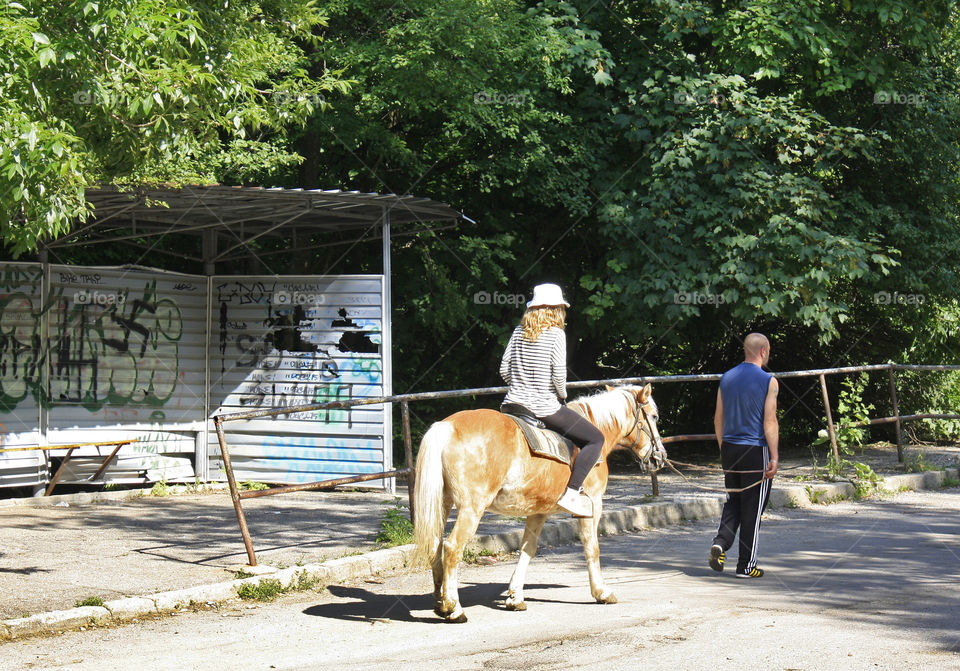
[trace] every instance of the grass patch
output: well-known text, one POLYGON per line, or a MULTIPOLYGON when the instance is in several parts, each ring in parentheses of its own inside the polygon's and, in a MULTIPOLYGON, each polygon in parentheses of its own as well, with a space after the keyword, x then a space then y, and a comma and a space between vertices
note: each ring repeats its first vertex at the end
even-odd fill
POLYGON ((265 578, 256 583, 247 583, 239 586, 237 589, 238 596, 242 599, 246 600, 269 601, 275 600, 278 596, 284 592, 284 587, 279 579, 265 578))
POLYGON ((841 494, 831 497, 829 497, 826 491, 815 489, 810 486, 806 486, 805 489, 812 504, 827 505, 847 500, 848 496, 841 494))
POLYGON ((855 471, 855 475, 852 479, 855 489, 854 497, 859 500, 878 493, 881 487, 883 479, 869 465, 859 462, 854 462, 853 465, 855 471))
POLYGON ((922 452, 918 452, 914 454, 906 456, 904 462, 904 471, 910 473, 923 472, 936 469, 936 467, 929 463, 925 458, 922 452))
POLYGON ((85 599, 76 601, 75 603, 75 607, 81 607, 90 606, 101 607, 105 604, 101 597, 92 596, 85 599))
POLYGON ((161 497, 165 497, 170 495, 170 488, 165 479, 161 479, 160 481, 154 484, 150 491, 151 496, 161 497))
POLYGON ((305 571, 299 571, 289 584, 284 585, 279 579, 271 578, 265 578, 256 583, 246 583, 237 587, 238 596, 242 599, 268 602, 274 600, 283 594, 288 593, 314 590, 322 585, 322 580, 316 576, 312 576, 305 571))
POLYGON ((409 519, 405 508, 401 505, 401 501, 397 497, 392 508, 388 509, 380 523, 380 530, 375 539, 378 547, 391 547, 413 543, 413 525, 409 519))
POLYGON ((955 487, 960 486, 960 479, 951 477, 945 477, 941 484, 942 488, 951 488, 955 487))
POLYGON ((265 490, 271 488, 265 483, 248 480, 238 483, 238 488, 242 491, 260 491, 265 490))
POLYGON ((484 548, 477 548, 469 547, 464 549, 462 560, 466 563, 471 564, 476 564, 483 557, 495 557, 498 553, 484 548))

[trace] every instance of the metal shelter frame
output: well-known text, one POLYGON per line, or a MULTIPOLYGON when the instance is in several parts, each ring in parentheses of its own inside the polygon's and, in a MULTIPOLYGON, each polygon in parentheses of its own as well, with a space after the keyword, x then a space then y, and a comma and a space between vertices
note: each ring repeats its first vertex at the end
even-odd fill
MULTIPOLYGON (((172 258, 202 263, 204 275, 215 276, 217 264, 266 256, 381 239, 383 288, 382 306, 383 394, 392 396, 392 325, 391 238, 453 228, 461 221, 476 223, 447 204, 424 197, 325 189, 275 188, 213 185, 193 185, 180 187, 144 186, 122 189, 110 185, 86 189, 85 195, 92 212, 68 233, 56 239, 39 241, 39 261, 46 265, 58 250, 96 245, 119 245, 152 254, 165 254, 172 258), (164 248, 165 241, 185 239, 196 238, 197 256, 181 250, 191 245, 179 244, 176 251, 164 248), (334 242, 317 238, 336 236, 334 242)), ((385 454, 392 454, 391 403, 383 408, 387 419, 384 441, 385 454)))
POLYGON ((252 254, 263 256, 288 252, 290 248, 251 251, 250 243, 289 240, 300 250, 352 243, 365 239, 382 238, 385 277, 389 278, 391 226, 420 225, 395 233, 401 235, 453 227, 460 219, 473 222, 447 204, 422 197, 337 190, 216 186, 146 187, 124 190, 106 186, 86 190, 86 198, 92 209, 90 216, 69 233, 54 240, 41 241, 41 262, 53 250, 79 246, 118 244, 204 263, 204 274, 213 275, 216 263, 239 259, 252 254), (200 237, 202 250, 199 256, 165 250, 161 245, 164 237, 186 235, 200 237), (347 239, 333 242, 311 243, 312 236, 319 233, 353 233, 347 239), (440 227, 426 225, 443 221, 440 227))

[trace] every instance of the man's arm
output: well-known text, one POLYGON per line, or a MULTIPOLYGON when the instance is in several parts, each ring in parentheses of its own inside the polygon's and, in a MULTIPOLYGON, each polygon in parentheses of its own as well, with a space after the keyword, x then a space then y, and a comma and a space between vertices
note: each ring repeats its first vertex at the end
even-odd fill
POLYGON ((764 434, 770 454, 770 460, 763 477, 769 479, 774 477, 778 470, 779 450, 779 425, 777 417, 777 400, 779 385, 776 378, 771 378, 764 405, 764 420, 763 424, 764 434))
POLYGON ((719 448, 722 444, 723 430, 723 406, 721 393, 718 387, 715 413, 714 418, 714 426, 717 443, 719 448))

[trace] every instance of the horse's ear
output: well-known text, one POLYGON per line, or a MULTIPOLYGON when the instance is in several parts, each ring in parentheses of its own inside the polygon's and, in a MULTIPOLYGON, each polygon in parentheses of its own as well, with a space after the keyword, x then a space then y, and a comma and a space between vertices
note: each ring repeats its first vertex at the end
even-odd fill
POLYGON ((616 388, 615 387, 608 385, 604 385, 607 392, 612 391, 616 388))
POLYGON ((642 404, 648 401, 652 394, 652 387, 650 383, 647 383, 637 394, 638 401, 642 404))

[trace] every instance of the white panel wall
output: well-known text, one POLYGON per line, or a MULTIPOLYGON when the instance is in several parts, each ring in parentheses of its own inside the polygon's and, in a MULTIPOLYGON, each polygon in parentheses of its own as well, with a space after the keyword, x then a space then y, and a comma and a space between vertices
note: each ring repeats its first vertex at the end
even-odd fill
MULTIPOLYGON (((122 449, 116 464, 108 470, 106 480, 127 481, 193 479, 192 455, 195 448, 195 431, 201 430, 205 390, 206 278, 138 269, 110 268, 85 268, 51 265, 49 271, 48 316, 49 370, 49 402, 47 439, 51 445, 93 441, 91 429, 96 429, 96 440, 113 441, 137 436, 138 442, 122 449)), ((92 474, 113 448, 89 446, 76 451, 63 481, 82 481, 92 474)))
MULTIPOLYGON (((43 273, 40 264, 0 264, 0 448, 42 445, 41 418, 41 404, 45 396, 45 378, 44 371, 46 352, 43 337, 43 312, 41 302, 43 291, 43 273)), ((45 454, 39 450, 19 451, 0 453, 0 487, 37 485, 47 480, 47 464, 45 454)))
MULTIPOLYGON (((382 331, 383 276, 340 276, 332 277, 213 277, 210 334, 211 414, 237 412, 380 396, 384 394, 382 331)), ((223 423, 238 479, 290 483, 306 482, 384 470, 391 460, 384 446, 385 430, 389 430, 382 404, 339 410, 329 410, 223 423)), ((222 478, 220 452, 212 426, 210 432, 211 474, 222 478)))
MULTIPOLYGON (((139 439, 123 449, 102 480, 132 482, 223 478, 218 442, 209 418, 214 414, 384 396, 383 305, 383 276, 281 277, 200 277, 143 269, 46 266, 0 263, 0 424, 4 445, 51 445, 139 439)), ((303 413, 224 424, 238 478, 270 482, 307 482, 390 468, 389 422, 382 404, 346 409, 303 413)), ((48 459, 40 450, 0 454, 0 486, 39 484, 48 480, 48 459)), ((85 446, 76 451, 60 482, 82 482, 90 478, 113 447, 85 446)))

